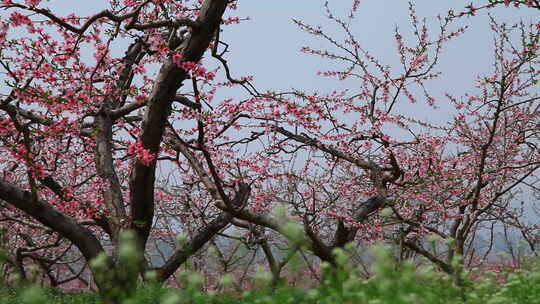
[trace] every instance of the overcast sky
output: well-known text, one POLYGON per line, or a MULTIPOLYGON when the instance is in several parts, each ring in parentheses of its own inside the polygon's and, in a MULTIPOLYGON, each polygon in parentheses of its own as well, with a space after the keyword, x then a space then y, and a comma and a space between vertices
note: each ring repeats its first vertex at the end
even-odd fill
MULTIPOLYGON (((239 25, 227 27, 221 38, 229 42, 231 46, 229 61, 236 74, 253 74, 258 87, 262 89, 287 89, 294 88, 327 92, 351 83, 341 84, 331 79, 315 76, 318 71, 327 69, 332 63, 311 55, 300 53, 299 48, 308 45, 325 49, 328 44, 303 32, 293 23, 292 19, 300 19, 312 25, 318 25, 335 31, 337 37, 343 34, 324 17, 325 13, 322 0, 276 0, 272 1, 250 0, 240 0, 237 14, 251 19, 239 25)), ((443 72, 441 79, 430 83, 428 88, 439 97, 442 111, 435 113, 429 113, 421 108, 401 109, 405 111, 413 111, 420 119, 447 120, 449 115, 444 111, 447 101, 443 96, 447 92, 460 96, 474 91, 474 81, 478 75, 487 74, 492 70, 493 54, 493 35, 490 29, 487 12, 483 11, 473 18, 463 18, 454 26, 470 25, 466 34, 447 44, 443 52, 438 70, 443 72)), ((394 30, 397 24, 406 40, 412 33, 408 7, 410 2, 403 0, 363 0, 352 30, 363 47, 381 59, 383 63, 394 65, 399 64, 394 37, 394 30)), ((414 2, 419 18, 426 18, 428 23, 432 25, 433 35, 437 34, 438 24, 437 15, 446 16, 448 10, 461 11, 472 1, 454 0, 419 0, 414 2)), ((539 16, 537 10, 506 8, 502 6, 489 12, 498 19, 513 23, 521 20, 538 22, 539 16)), ((346 16, 353 0, 332 0, 329 5, 337 15, 346 16)), ((475 1, 475 3, 483 3, 488 1, 475 1)))
MULTIPOLYGON (((332 66, 329 62, 316 57, 298 52, 300 48, 306 45, 323 48, 328 45, 301 31, 292 22, 293 18, 334 31, 338 38, 341 34, 324 16, 323 0, 239 0, 238 10, 229 13, 243 18, 249 17, 248 21, 225 27, 221 38, 230 44, 229 62, 235 76, 250 74, 255 76, 255 83, 260 90, 287 90, 292 88, 325 92, 351 85, 316 76, 317 71, 324 70, 332 66)), ((444 73, 441 79, 430 84, 430 89, 439 96, 446 92, 459 96, 474 90, 474 80, 477 75, 488 73, 491 69, 493 36, 489 29, 489 24, 486 12, 481 12, 478 16, 471 18, 464 18, 455 25, 470 25, 470 29, 461 37, 447 45, 440 60, 439 70, 444 73)), ((383 63, 394 65, 398 62, 393 32, 396 25, 400 27, 402 34, 406 39, 412 33, 408 16, 408 0, 363 0, 353 27, 353 32, 364 48, 380 58, 383 63)), ((435 35, 438 26, 437 15, 446 15, 449 9, 460 11, 472 1, 460 0, 418 0, 414 2, 419 17, 427 19, 435 35)), ((78 15, 89 15, 105 8, 106 0, 79 1, 67 0, 50 0, 42 2, 42 6, 49 6, 55 11, 61 14, 74 13, 78 15)), ((521 20, 537 22, 539 16, 537 10, 507 8, 501 7, 490 12, 499 19, 514 22, 521 20)), ((345 16, 353 0, 332 0, 330 6, 338 16, 345 16)), ((419 113, 424 118, 435 118, 431 114, 419 113)), ((444 113, 438 113, 435 119, 443 119, 444 113)), ((488 0, 474 2, 483 3, 488 0)), ((122 47, 121 54, 126 50, 122 47)), ((3 10, 0 14, 7 14, 3 10)), ((441 102, 447 102, 441 98, 441 102)))
MULTIPOLYGON (((323 47, 328 45, 321 40, 314 39, 309 35, 299 30, 292 22, 292 18, 304 20, 308 23, 334 29, 324 16, 323 1, 313 0, 280 0, 272 1, 240 0, 238 13, 242 16, 249 16, 251 20, 239 25, 228 27, 223 38, 231 42, 231 64, 237 72, 256 74, 256 82, 260 87, 288 89, 292 87, 328 91, 340 86, 336 81, 316 76, 316 72, 326 68, 329 62, 316 57, 298 52, 301 46, 308 45, 323 47)), ((489 20, 485 11, 472 18, 464 18, 455 25, 471 25, 465 35, 447 44, 440 62, 439 70, 444 72, 442 79, 431 83, 430 88, 440 96, 447 91, 458 96, 474 90, 474 79, 481 73, 489 73, 493 59, 492 47, 493 37, 489 27, 489 20)), ((353 27, 354 33, 364 48, 380 58, 385 63, 396 65, 399 61, 393 36, 396 24, 405 38, 412 33, 408 15, 408 1, 400 0, 363 0, 353 27)), ((428 24, 432 24, 433 34, 437 33, 438 21, 435 17, 440 14, 445 16, 450 8, 460 12, 470 1, 421 0, 414 1, 418 17, 427 19, 428 24)), ((538 20, 538 11, 528 9, 502 8, 490 11, 498 19, 516 23, 521 18, 525 21, 538 20)), ((336 10, 336 15, 345 16, 353 0, 330 0, 330 7, 336 10)), ((342 34, 336 31, 336 37, 342 34)), ((474 1, 480 3, 488 1, 474 1)))

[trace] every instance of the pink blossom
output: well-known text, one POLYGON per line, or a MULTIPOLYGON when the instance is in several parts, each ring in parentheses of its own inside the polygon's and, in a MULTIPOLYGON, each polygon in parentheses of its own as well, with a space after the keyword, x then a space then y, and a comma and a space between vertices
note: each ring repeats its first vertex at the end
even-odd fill
POLYGON ((154 154, 147 149, 146 150, 138 140, 137 142, 133 142, 129 143, 126 152, 128 155, 133 156, 144 165, 148 166, 153 162, 155 158, 155 154, 154 154))
POLYGON ((12 12, 10 16, 10 21, 12 25, 18 27, 16 26, 27 25, 31 25, 31 20, 27 16, 23 15, 17 11, 13 12, 12 12))

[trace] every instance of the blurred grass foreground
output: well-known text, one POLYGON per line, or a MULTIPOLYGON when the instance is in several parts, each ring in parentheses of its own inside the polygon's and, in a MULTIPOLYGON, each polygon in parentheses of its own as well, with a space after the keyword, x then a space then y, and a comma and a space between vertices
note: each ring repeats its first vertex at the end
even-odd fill
MULTIPOLYGON (((540 303, 540 269, 538 261, 531 261, 529 266, 524 269, 501 273, 485 272, 473 275, 464 271, 451 275, 442 273, 429 266, 418 267, 408 262, 397 265, 390 255, 387 247, 376 246, 371 249, 375 260, 372 266, 373 276, 368 279, 361 278, 354 269, 350 269, 346 252, 342 250, 334 251, 339 265, 321 264, 322 280, 320 285, 310 288, 293 288, 282 285, 276 287, 272 282, 272 276, 263 272, 256 274, 254 288, 242 292, 230 291, 227 286, 233 284, 234 278, 226 275, 219 280, 220 291, 204 291, 202 287, 202 276, 196 273, 184 273, 180 277, 182 289, 166 287, 152 283, 152 275, 148 274, 145 283, 137 281, 133 290, 125 286, 115 286, 118 304, 130 304, 233 303, 258 303, 262 304, 281 303, 309 303, 332 304, 345 303, 390 304, 409 303, 413 304, 450 303, 506 304, 519 303, 540 303)), ((13 288, 0 288, 0 304, 92 304, 103 303, 98 294, 92 293, 67 293, 57 290, 32 285, 13 288)), ((134 259, 129 254, 129 249, 120 253, 120 259, 134 259)))

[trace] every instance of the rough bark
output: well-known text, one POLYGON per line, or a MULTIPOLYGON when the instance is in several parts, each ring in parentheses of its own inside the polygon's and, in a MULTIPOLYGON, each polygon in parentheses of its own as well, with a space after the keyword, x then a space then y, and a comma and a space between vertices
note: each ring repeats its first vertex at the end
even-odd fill
MULTIPOLYGON (((172 103, 183 81, 189 77, 188 71, 183 70, 174 63, 169 57, 161 67, 149 98, 144 116, 139 139, 143 147, 153 153, 158 154, 163 137, 165 127, 171 108, 172 103)), ((156 161, 147 166, 139 162, 135 163, 130 179, 130 197, 132 222, 131 227, 136 233, 139 239, 139 245, 144 248, 151 230, 154 214, 154 192, 156 161)), ((228 2, 224 0, 206 0, 202 5, 199 15, 192 28, 192 32, 179 47, 184 61, 199 62, 214 36, 220 24, 228 2)))

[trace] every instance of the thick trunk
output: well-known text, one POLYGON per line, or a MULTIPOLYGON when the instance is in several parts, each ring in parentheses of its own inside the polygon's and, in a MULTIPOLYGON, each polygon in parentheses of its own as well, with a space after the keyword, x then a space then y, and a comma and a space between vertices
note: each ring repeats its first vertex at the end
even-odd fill
MULTIPOLYGON (((162 141, 166 123, 170 112, 172 103, 183 81, 189 77, 189 72, 179 67, 169 58, 161 67, 157 77, 151 94, 148 101, 142 124, 139 140, 144 148, 157 155, 162 141)), ((130 177, 130 196, 132 224, 131 228, 137 233, 140 248, 144 249, 152 226, 154 213, 154 196, 156 163, 154 160, 149 166, 145 165, 139 162, 135 164, 130 177)), ((195 22, 196 26, 192 28, 192 32, 179 47, 184 61, 199 62, 209 45, 219 27, 228 2, 227 0, 206 0, 201 7, 199 15, 195 22)))

